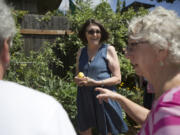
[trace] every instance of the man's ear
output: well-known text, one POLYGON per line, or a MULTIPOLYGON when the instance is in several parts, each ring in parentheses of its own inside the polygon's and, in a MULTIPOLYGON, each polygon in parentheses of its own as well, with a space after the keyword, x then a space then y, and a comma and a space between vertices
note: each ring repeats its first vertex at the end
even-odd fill
POLYGON ((10 41, 9 40, 11 39, 8 38, 6 39, 5 39, 3 43, 3 47, 1 51, 0 58, 2 63, 6 68, 8 64, 9 65, 10 60, 9 47, 10 41))

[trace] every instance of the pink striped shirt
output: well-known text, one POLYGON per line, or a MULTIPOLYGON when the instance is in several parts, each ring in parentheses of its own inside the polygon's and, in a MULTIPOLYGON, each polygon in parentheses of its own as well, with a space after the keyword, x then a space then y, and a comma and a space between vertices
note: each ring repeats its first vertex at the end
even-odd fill
POLYGON ((160 96, 158 100, 154 101, 151 111, 148 116, 147 119, 143 125, 138 135, 180 135, 180 87, 176 87, 178 88, 174 88, 166 92, 161 96, 160 96))

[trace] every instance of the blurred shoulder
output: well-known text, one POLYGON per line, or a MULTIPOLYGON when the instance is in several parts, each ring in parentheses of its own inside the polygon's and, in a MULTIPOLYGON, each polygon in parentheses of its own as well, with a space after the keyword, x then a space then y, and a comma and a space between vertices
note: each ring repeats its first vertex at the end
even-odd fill
POLYGON ((107 50, 107 51, 109 54, 113 54, 116 53, 115 47, 112 45, 108 45, 107 50))
POLYGON ((115 51, 115 47, 112 45, 108 44, 107 47, 108 51, 115 51))
POLYGON ((179 87, 173 88, 167 91, 162 97, 162 102, 180 102, 180 97, 179 99, 180 95, 180 85, 179 87))
POLYGON ((51 96, 37 90, 24 86, 14 82, 6 81, 2 81, 1 79, 0 84, 1 88, 0 90, 1 94, 0 97, 3 96, 9 96, 10 98, 16 100, 14 99, 18 99, 20 100, 29 103, 27 102, 32 102, 32 101, 40 104, 42 103, 51 106, 53 103, 56 107, 56 104, 61 106, 56 99, 55 99, 51 96))

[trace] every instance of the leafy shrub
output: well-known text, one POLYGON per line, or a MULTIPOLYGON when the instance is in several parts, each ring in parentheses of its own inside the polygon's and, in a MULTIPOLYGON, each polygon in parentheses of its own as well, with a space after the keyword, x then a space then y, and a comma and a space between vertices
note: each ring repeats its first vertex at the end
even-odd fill
POLYGON ((71 79, 69 77, 70 82, 64 81, 64 79, 59 77, 59 76, 53 74, 52 62, 53 63, 55 63, 56 67, 63 67, 63 63, 59 60, 54 50, 55 47, 58 40, 53 44, 50 44, 46 42, 44 48, 42 48, 37 52, 30 51, 30 55, 27 56, 24 51, 23 46, 24 43, 22 35, 19 32, 20 27, 18 26, 17 34, 15 36, 13 41, 13 45, 10 49, 11 57, 10 67, 7 71, 5 77, 6 80, 13 81, 18 83, 38 90, 53 96, 60 102, 61 102, 64 107, 67 111, 72 121, 74 122, 76 114, 76 87, 74 83, 72 81, 72 76, 71 79))

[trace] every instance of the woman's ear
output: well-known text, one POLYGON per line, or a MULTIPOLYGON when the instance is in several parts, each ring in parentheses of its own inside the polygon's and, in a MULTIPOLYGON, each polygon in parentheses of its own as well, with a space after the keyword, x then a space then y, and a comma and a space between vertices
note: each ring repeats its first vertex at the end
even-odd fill
POLYGON ((9 42, 10 38, 8 38, 4 40, 3 44, 3 48, 2 48, 0 56, 1 62, 5 68, 6 67, 9 65, 10 59, 9 48, 10 44, 9 46, 10 42, 10 40, 9 42))
POLYGON ((161 62, 165 61, 166 57, 167 59, 168 53, 168 49, 159 49, 158 52, 158 60, 161 62))

